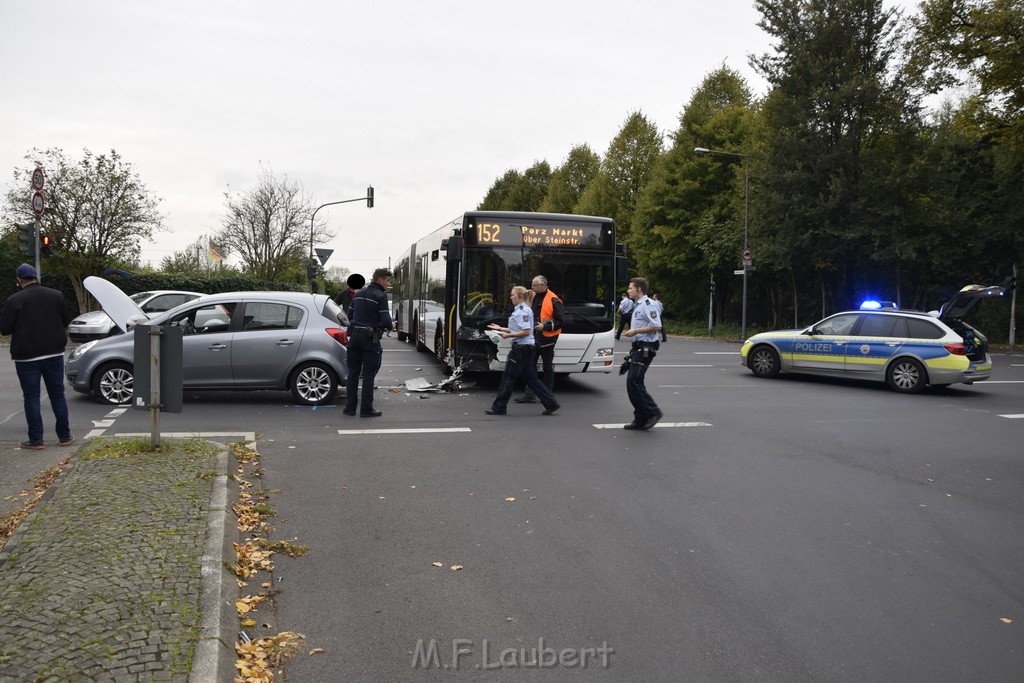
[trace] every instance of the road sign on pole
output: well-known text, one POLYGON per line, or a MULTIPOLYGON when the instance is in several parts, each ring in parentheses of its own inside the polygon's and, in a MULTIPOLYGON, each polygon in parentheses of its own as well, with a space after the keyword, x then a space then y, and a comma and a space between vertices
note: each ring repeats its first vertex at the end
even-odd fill
POLYGON ((32 200, 32 208, 35 215, 39 216, 43 214, 45 205, 43 195, 40 190, 36 190, 33 195, 32 200))
POLYGON ((316 255, 319 260, 321 265, 325 265, 327 261, 333 253, 333 249, 316 248, 315 251, 316 255))
POLYGON ((34 171, 32 175, 32 186, 34 190, 38 191, 43 189, 45 180, 45 176, 42 168, 37 167, 34 171))

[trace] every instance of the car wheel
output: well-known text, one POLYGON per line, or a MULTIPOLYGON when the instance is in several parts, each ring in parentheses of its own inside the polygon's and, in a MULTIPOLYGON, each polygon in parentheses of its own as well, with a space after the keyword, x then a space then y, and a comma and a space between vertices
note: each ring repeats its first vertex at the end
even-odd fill
POLYGON ((305 405, 314 405, 328 403, 333 400, 337 392, 339 380, 334 371, 328 366, 318 363, 312 362, 301 365, 293 372, 290 382, 290 389, 296 401, 305 405))
POLYGON ((94 375, 92 381, 92 394, 102 402, 110 404, 125 404, 130 402, 133 396, 134 378, 132 366, 124 362, 114 362, 101 367, 94 375))
POLYGON ((769 378, 775 377, 780 373, 781 367, 781 363, 778 353, 772 348, 768 346, 758 346, 751 350, 748 360, 748 366, 751 371, 756 377, 769 378))
POLYGON ((926 371, 920 362, 912 358, 899 358, 889 365, 886 375, 886 379, 889 386, 894 390, 901 393, 919 393, 927 383, 926 371))

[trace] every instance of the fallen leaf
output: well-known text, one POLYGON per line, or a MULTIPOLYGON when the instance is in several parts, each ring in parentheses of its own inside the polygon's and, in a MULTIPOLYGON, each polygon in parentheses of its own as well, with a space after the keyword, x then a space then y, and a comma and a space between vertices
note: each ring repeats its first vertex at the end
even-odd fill
POLYGON ((440 562, 433 562, 432 565, 436 567, 442 567, 444 563, 440 562))
POLYGON ((256 625, 256 621, 250 619, 242 622, 242 626, 247 627, 252 627, 256 625))
POLYGON ((999 619, 1004 623, 1008 624, 1012 623, 1012 619, 1006 618, 1007 617, 1003 617, 999 619))
POLYGON ((453 565, 449 568, 454 571, 458 571, 463 569, 463 565, 453 565))
POLYGON ((508 502, 513 502, 517 499, 514 497, 506 497, 504 500, 508 502))
POLYGON ((308 655, 320 654, 325 652, 325 648, 321 648, 317 647, 319 648, 314 648, 309 651, 308 655))
POLYGON ((379 496, 380 501, 381 500, 385 500, 385 497, 383 496, 379 496))

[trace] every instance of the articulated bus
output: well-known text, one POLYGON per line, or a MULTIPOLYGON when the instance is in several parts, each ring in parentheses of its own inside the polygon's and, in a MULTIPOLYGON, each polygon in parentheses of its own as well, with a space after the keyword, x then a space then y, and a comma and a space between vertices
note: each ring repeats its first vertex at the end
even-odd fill
POLYGON ((529 288, 533 276, 545 275, 550 287, 563 301, 566 320, 555 348, 554 367, 556 373, 598 372, 609 373, 613 368, 615 291, 616 279, 626 280, 625 256, 618 256, 613 219, 587 216, 520 212, 471 211, 449 222, 409 247, 397 260, 393 280, 395 316, 399 340, 413 340, 418 350, 433 353, 449 373, 457 369, 465 371, 503 371, 509 348, 508 339, 496 345, 484 332, 491 322, 506 326, 511 309, 508 292, 517 284, 529 288))

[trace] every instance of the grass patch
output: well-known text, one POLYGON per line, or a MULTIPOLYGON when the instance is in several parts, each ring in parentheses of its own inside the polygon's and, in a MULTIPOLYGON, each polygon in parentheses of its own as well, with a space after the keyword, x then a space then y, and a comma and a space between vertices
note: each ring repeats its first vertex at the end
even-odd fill
POLYGON ((150 437, 127 437, 121 438, 99 437, 88 441, 86 446, 81 450, 78 457, 85 459, 108 459, 128 457, 148 454, 173 455, 206 455, 218 452, 219 447, 203 438, 177 439, 162 439, 160 449, 155 451, 150 437))

